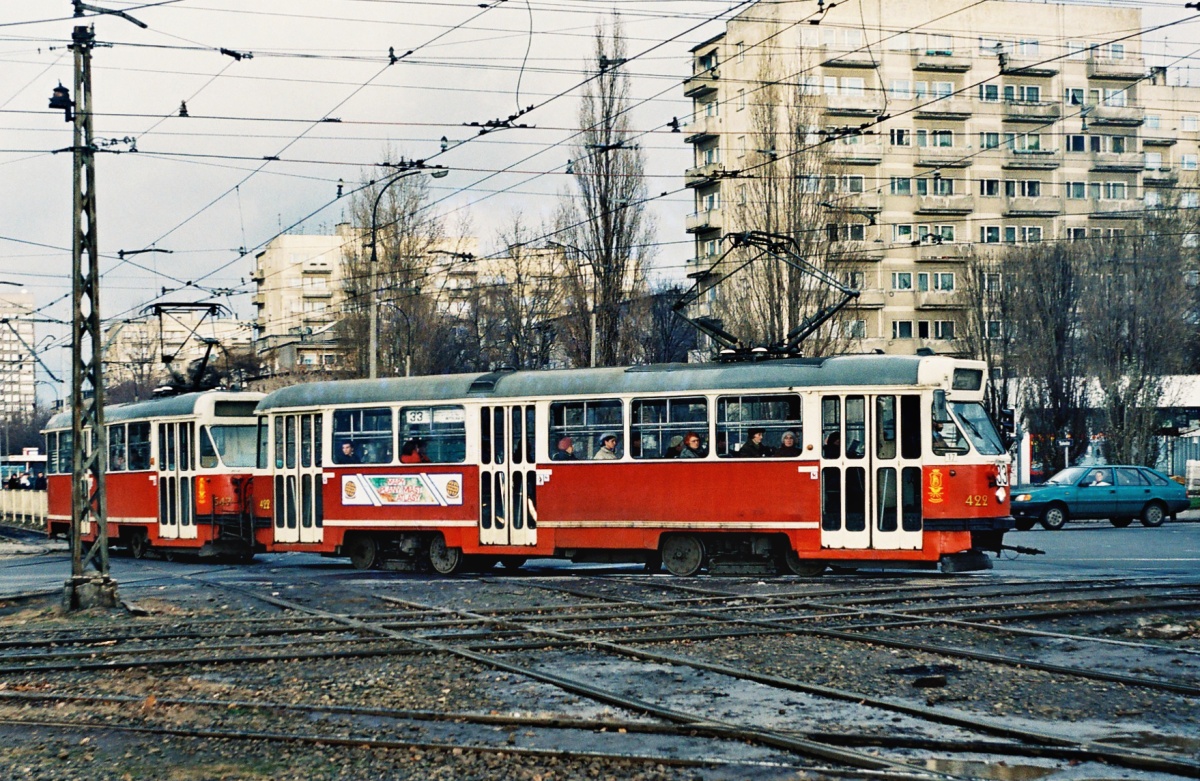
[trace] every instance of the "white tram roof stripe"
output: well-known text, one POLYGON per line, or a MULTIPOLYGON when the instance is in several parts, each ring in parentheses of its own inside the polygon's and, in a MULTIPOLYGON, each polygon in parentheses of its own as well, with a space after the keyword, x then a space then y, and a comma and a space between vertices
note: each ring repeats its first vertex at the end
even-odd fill
MULTIPOLYGON (((125 421, 189 416, 198 412, 211 411, 213 403, 217 401, 238 401, 255 402, 263 397, 262 393, 243 391, 212 390, 200 392, 183 394, 123 404, 106 405, 104 411, 105 425, 125 421)), ((72 424, 71 411, 68 409, 53 416, 45 426, 43 430, 70 429, 72 424)))
POLYGON ((964 364, 943 356, 849 355, 818 359, 778 359, 755 363, 667 364, 613 368, 546 370, 320 382, 286 387, 268 394, 258 405, 258 413, 281 409, 476 398, 506 398, 610 396, 634 393, 680 393, 778 388, 883 386, 913 386, 932 377, 931 364, 941 366, 949 375, 951 366, 964 364))

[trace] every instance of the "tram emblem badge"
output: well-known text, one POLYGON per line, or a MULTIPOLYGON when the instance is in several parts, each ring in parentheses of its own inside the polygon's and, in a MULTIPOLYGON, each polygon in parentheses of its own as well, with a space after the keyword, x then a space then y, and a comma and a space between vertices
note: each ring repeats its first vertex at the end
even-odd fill
POLYGON ((945 498, 945 485, 942 470, 934 468, 929 472, 929 482, 928 501, 932 504, 938 504, 943 502, 945 498))
POLYGON ((435 474, 421 473, 400 475, 390 474, 350 474, 341 476, 341 501, 343 506, 450 506, 463 505, 462 474, 435 474))

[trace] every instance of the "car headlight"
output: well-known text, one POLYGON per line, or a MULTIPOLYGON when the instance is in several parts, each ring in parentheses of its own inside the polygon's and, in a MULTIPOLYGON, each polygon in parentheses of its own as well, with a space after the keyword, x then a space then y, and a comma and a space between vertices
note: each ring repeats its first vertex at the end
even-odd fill
POLYGON ((1032 495, 1027 493, 1016 495, 1012 498, 1014 502, 1026 502, 1032 500, 1032 495))

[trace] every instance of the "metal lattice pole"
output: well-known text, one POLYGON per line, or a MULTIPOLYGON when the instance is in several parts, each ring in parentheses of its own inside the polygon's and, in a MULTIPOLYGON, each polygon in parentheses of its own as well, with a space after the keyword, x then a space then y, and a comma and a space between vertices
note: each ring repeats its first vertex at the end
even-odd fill
POLYGON ((92 28, 77 25, 73 32, 76 99, 74 121, 73 168, 74 190, 72 360, 72 524, 71 528, 72 578, 66 582, 63 603, 67 610, 95 607, 110 607, 116 604, 116 585, 109 575, 105 481, 106 473, 107 439, 104 423, 104 387, 102 379, 99 291, 100 275, 96 219, 94 149, 92 145, 92 101, 90 62, 95 39, 92 28), (94 530, 96 535, 85 551, 83 535, 94 530), (89 566, 95 569, 93 576, 86 573, 89 566))

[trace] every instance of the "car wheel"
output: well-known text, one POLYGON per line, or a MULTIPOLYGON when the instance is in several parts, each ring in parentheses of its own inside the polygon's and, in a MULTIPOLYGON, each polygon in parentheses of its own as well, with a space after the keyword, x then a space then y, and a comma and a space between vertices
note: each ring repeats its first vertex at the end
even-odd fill
POLYGON ((1036 521, 1031 518, 1017 518, 1015 521, 1015 529, 1021 531, 1028 531, 1032 529, 1036 521))
POLYGON ((1128 517, 1122 517, 1120 518, 1111 518, 1110 521, 1113 526, 1117 528, 1125 528, 1131 525, 1133 519, 1128 517))
POLYGON ((1040 520, 1041 525, 1047 530, 1060 530, 1064 525, 1068 516, 1065 508, 1060 505, 1053 505, 1045 510, 1040 520))
POLYGON ((1141 524, 1146 527, 1152 528, 1161 526, 1165 520, 1165 511, 1162 505, 1152 502, 1144 507, 1141 516, 1141 524))

